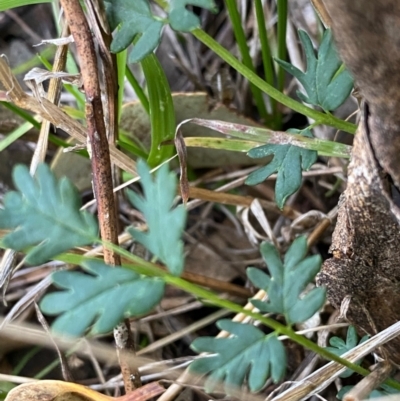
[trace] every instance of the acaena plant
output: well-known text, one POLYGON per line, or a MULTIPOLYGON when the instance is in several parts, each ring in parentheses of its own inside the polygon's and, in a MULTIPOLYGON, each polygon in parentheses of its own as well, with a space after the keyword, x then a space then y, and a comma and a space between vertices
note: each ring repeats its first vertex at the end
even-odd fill
POLYGON ((192 371, 210 374, 206 387, 210 390, 220 381, 225 382, 226 392, 241 385, 246 378, 251 391, 258 391, 270 376, 276 383, 284 377, 286 368, 286 351, 278 335, 284 334, 304 346, 341 363, 355 371, 364 374, 364 370, 319 347, 311 341, 294 333, 290 326, 308 319, 324 304, 325 289, 317 288, 303 292, 319 270, 321 260, 318 255, 308 257, 305 237, 296 238, 282 260, 274 245, 263 243, 260 250, 270 274, 251 267, 246 273, 255 286, 266 291, 268 300, 251 302, 261 311, 285 318, 285 325, 260 313, 245 310, 239 305, 218 296, 212 292, 180 278, 184 262, 181 238, 186 219, 185 206, 173 207, 176 188, 176 176, 165 164, 152 177, 146 163, 140 162, 137 167, 142 180, 143 196, 130 193, 129 198, 134 206, 144 214, 148 227, 147 234, 132 228, 127 229, 134 238, 148 249, 155 258, 166 266, 166 270, 110 243, 102 243, 124 256, 129 262, 120 267, 109 267, 101 260, 67 253, 73 247, 102 242, 97 235, 97 223, 91 214, 80 210, 79 195, 68 179, 57 180, 46 165, 41 164, 33 178, 26 167, 17 165, 13 174, 16 190, 5 194, 3 207, 0 211, 0 228, 10 230, 1 240, 1 246, 26 253, 26 263, 37 264, 53 259, 82 266, 82 271, 57 271, 52 274, 52 282, 59 290, 45 295, 39 305, 45 314, 55 316, 52 328, 55 333, 72 336, 100 334, 109 332, 124 318, 146 314, 158 304, 163 296, 166 283, 182 289, 215 306, 246 314, 263 324, 264 328, 222 320, 217 323, 218 327, 231 333, 229 338, 198 338, 192 345, 194 351, 212 353, 197 360, 191 366, 192 371))

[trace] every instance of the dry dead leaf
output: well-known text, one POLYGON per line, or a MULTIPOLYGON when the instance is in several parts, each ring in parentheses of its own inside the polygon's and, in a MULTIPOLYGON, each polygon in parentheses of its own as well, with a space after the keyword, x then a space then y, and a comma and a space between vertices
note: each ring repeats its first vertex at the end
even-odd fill
POLYGON ((35 45, 32 45, 35 47, 47 44, 51 44, 57 46, 61 46, 66 45, 72 43, 74 43, 74 39, 73 39, 72 35, 68 35, 70 36, 59 38, 53 39, 43 40, 39 43, 35 45))
POLYGON ((38 85, 42 83, 47 80, 55 78, 60 78, 63 82, 67 83, 81 87, 82 85, 82 81, 81 74, 72 74, 60 71, 61 72, 55 72, 46 70, 41 68, 35 67, 28 72, 24 77, 24 81, 34 81, 38 85))

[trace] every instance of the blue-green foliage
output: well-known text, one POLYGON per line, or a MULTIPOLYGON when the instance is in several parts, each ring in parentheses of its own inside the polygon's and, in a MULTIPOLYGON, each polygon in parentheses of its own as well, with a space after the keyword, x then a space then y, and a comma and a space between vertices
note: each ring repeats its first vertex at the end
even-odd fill
POLYGON ((79 210, 81 205, 79 195, 76 189, 68 179, 64 178, 57 182, 55 177, 47 165, 43 164, 38 166, 35 176, 31 176, 27 167, 20 165, 16 167, 13 172, 14 184, 18 191, 12 191, 7 193, 4 198, 4 209, 0 209, 0 228, 13 230, 3 238, 3 244, 7 247, 18 251, 27 250, 26 262, 30 264, 40 264, 57 255, 74 247, 89 244, 97 238, 98 228, 96 220, 91 214, 79 210))
POLYGON ((189 5, 191 5, 207 9, 215 13, 217 10, 214 0, 170 0, 169 11, 169 21, 171 26, 174 30, 184 32, 188 32, 200 27, 200 20, 198 16, 197 16, 186 8, 189 5))
MULTIPOLYGON (((262 182, 271 175, 277 172, 277 178, 275 188, 275 199, 277 204, 281 209, 284 206, 286 199, 300 188, 302 181, 302 170, 308 171, 316 161, 318 156, 317 151, 302 148, 289 144, 282 145, 274 144, 267 144, 251 149, 247 154, 253 158, 262 158, 269 155, 274 155, 273 160, 265 166, 258 169, 249 175, 245 183, 248 185, 255 185, 262 182)), ((307 129, 300 131, 296 129, 292 129, 287 132, 310 137, 313 137, 311 131, 307 129)))
POLYGON ((194 360, 190 367, 192 371, 201 374, 210 373, 206 383, 206 390, 211 391, 220 383, 225 382, 225 390, 229 394, 231 390, 240 386, 247 376, 248 385, 251 391, 259 391, 270 376, 276 383, 284 377, 286 366, 286 355, 284 347, 274 334, 268 336, 252 325, 237 323, 227 320, 219 320, 216 325, 222 330, 226 330, 233 335, 228 338, 200 337, 193 342, 191 346, 196 352, 207 352, 213 355, 194 360))
MULTIPOLYGON (((328 351, 336 355, 340 356, 354 348, 368 339, 368 336, 364 336, 358 343, 358 338, 356 330, 354 326, 349 326, 346 338, 346 343, 340 338, 336 336, 332 337, 329 341, 331 347, 325 347, 328 351)), ((347 368, 340 376, 342 378, 346 378, 351 376, 355 372, 347 368)), ((358 366, 362 360, 361 360, 357 362, 358 366)))
POLYGON ((113 0, 111 1, 105 1, 106 10, 111 29, 118 29, 111 44, 111 51, 117 53, 127 48, 132 42, 136 35, 140 34, 140 37, 135 44, 134 48, 130 54, 129 59, 131 63, 137 62, 153 51, 158 45, 161 39, 161 33, 164 23, 154 17, 150 9, 150 6, 147 0, 137 0, 133 1, 121 0, 113 0))
POLYGON ((307 69, 305 73, 286 61, 280 60, 276 60, 286 71, 298 79, 305 89, 306 95, 298 91, 298 96, 305 102, 314 105, 319 106, 328 111, 337 109, 348 97, 353 87, 353 80, 350 74, 344 67, 336 51, 334 44, 331 30, 327 29, 324 33, 317 57, 315 56, 313 46, 310 38, 305 31, 299 30, 299 35, 305 51, 307 65, 307 69))
POLYGON ((161 39, 161 33, 165 24, 169 22, 172 28, 178 31, 188 32, 201 26, 200 21, 198 17, 190 11, 185 8, 189 5, 192 5, 208 9, 212 11, 216 10, 215 4, 213 0, 169 0, 169 21, 164 21, 152 14, 148 0, 136 0, 132 1, 122 0, 106 0, 105 4, 107 16, 112 30, 118 28, 111 45, 111 51, 117 53, 125 49, 132 43, 134 39, 138 38, 129 57, 129 62, 134 63, 140 61, 147 55, 154 51, 161 39))
POLYGON ((129 269, 109 266, 98 260, 88 260, 81 264, 86 273, 70 271, 61 271, 53 273, 52 280, 55 286, 64 290, 51 293, 45 296, 40 304, 41 310, 47 315, 59 315, 52 325, 52 329, 59 334, 74 336, 82 336, 93 323, 89 334, 103 334, 109 332, 121 321, 125 318, 133 316, 139 316, 149 312, 159 303, 164 293, 164 282, 160 279, 141 276, 129 269))
MULTIPOLYGON (((274 382, 280 381, 285 375, 286 363, 285 349, 275 333, 265 334, 253 325, 236 323, 228 320, 217 321, 217 327, 228 332, 233 336, 226 338, 200 337, 193 342, 191 346, 197 353, 206 352, 211 354, 195 360, 191 366, 191 370, 200 374, 209 373, 206 383, 206 391, 211 391, 220 383, 224 383, 228 395, 230 389, 240 387, 246 379, 251 391, 258 391, 264 386, 267 379, 271 377, 274 382)), ((308 283, 312 282, 321 265, 321 260, 319 256, 313 256, 306 258, 307 246, 305 236, 296 239, 285 255, 283 264, 277 251, 272 245, 265 243, 261 244, 261 253, 269 268, 271 276, 255 268, 249 268, 247 272, 249 278, 256 287, 264 289, 267 293, 269 298, 268 302, 252 300, 253 304, 263 312, 278 313, 284 315, 288 324, 303 322, 314 314, 323 305, 325 298, 325 290, 321 288, 313 289, 300 300, 300 295, 308 283)))
POLYGON ((142 212, 146 220, 149 230, 145 233, 133 228, 128 228, 129 234, 156 256, 159 260, 163 262, 174 275, 181 275, 184 264, 182 236, 186 221, 186 208, 182 205, 173 208, 173 205, 177 187, 176 176, 173 172, 169 172, 168 165, 163 165, 154 175, 154 180, 152 179, 149 168, 143 161, 139 161, 137 167, 142 183, 144 195, 143 197, 128 190, 128 196, 130 201, 138 210, 142 212))
POLYGON ((268 301, 252 300, 253 305, 258 308, 261 312, 276 313, 284 315, 288 325, 305 321, 318 311, 322 306, 325 300, 325 288, 314 288, 302 297, 301 296, 307 285, 312 281, 319 270, 321 265, 321 257, 317 255, 306 257, 307 249, 306 237, 299 237, 292 244, 285 255, 283 263, 278 252, 272 244, 266 242, 262 243, 260 249, 261 253, 271 275, 269 275, 258 269, 254 268, 247 269, 247 273, 249 278, 255 286, 264 290, 268 295, 268 301))

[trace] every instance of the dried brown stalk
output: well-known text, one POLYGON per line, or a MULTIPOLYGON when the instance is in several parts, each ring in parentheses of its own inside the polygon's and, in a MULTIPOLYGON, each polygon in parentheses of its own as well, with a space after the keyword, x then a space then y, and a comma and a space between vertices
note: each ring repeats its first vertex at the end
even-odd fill
MULTIPOLYGON (((115 203, 109 149, 103 109, 95 48, 89 25, 78 0, 61 0, 67 22, 73 35, 80 61, 81 72, 86 98, 86 116, 88 131, 88 149, 91 155, 94 190, 98 206, 98 215, 101 234, 102 239, 118 245, 118 224, 115 203)), ((93 3, 87 3, 92 23, 92 27, 97 34, 97 40, 100 44, 102 58, 106 63, 105 68, 113 69, 107 72, 110 76, 106 81, 106 89, 108 89, 107 118, 110 132, 115 132, 115 109, 114 105, 115 93, 115 74, 109 52, 102 39, 101 33, 97 26, 94 15, 93 3)), ((132 372, 128 360, 129 353, 133 352, 133 342, 128 319, 124 322, 117 326, 114 331, 122 374, 124 379, 126 393, 134 389, 131 377, 132 372)), ((104 261, 111 265, 120 265, 121 261, 119 255, 114 251, 104 248, 104 261)), ((136 369, 134 376, 135 386, 141 386, 139 373, 136 369)), ((96 6, 102 5, 99 1, 96 6)))
POLYGON ((392 365, 386 362, 378 364, 371 374, 364 378, 345 395, 343 399, 345 401, 361 401, 367 398, 372 391, 377 388, 390 376, 393 371, 392 365))
MULTIPOLYGON (((104 98, 107 99, 104 105, 104 116, 106 124, 108 143, 115 143, 117 132, 118 134, 117 107, 117 81, 115 57, 110 51, 110 46, 112 38, 106 17, 104 7, 102 0, 85 0, 85 4, 88 12, 87 17, 89 23, 95 39, 98 45, 99 54, 102 61, 101 69, 102 79, 104 83, 104 98)), ((133 389, 141 386, 141 382, 139 372, 136 368, 129 366, 129 354, 135 355, 134 345, 134 341, 130 327, 129 319, 127 319, 115 328, 114 335, 126 392, 132 391, 133 389), (132 387, 131 375, 133 375, 134 387, 132 387)), ((119 180, 118 170, 112 168, 112 180, 116 186, 119 180)), ((118 197, 114 193, 114 201, 116 206, 118 206, 118 197)))
MULTIPOLYGON (((114 200, 110 156, 106 131, 98 72, 96 53, 91 32, 79 0, 61 0, 61 4, 64 10, 65 18, 75 42, 80 61, 81 74, 86 98, 86 116, 88 132, 88 149, 91 154, 92 171, 94 190, 98 206, 98 216, 101 234, 101 238, 114 244, 118 244, 117 219, 114 200)), ((104 249, 104 259, 109 265, 120 265, 120 258, 114 251, 104 249)))

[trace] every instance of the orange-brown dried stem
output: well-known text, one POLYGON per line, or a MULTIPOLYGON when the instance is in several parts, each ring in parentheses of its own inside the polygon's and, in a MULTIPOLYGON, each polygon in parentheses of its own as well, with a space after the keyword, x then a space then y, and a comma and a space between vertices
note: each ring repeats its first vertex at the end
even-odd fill
MULTIPOLYGON (((102 239, 116 244, 118 243, 117 218, 114 202, 109 149, 107 139, 98 73, 97 60, 92 36, 85 16, 78 0, 61 0, 61 4, 64 10, 66 20, 73 36, 80 61, 82 79, 86 97, 86 116, 88 132, 88 138, 92 154, 91 158, 94 190, 98 205, 98 215, 102 239)), ((120 265, 120 257, 110 250, 104 250, 104 256, 105 262, 114 265, 120 265)))
MULTIPOLYGON (((98 206, 98 216, 101 234, 101 238, 114 244, 118 244, 118 226, 113 189, 110 155, 101 96, 101 92, 98 74, 99 72, 93 38, 87 20, 78 0, 62 0, 61 4, 64 10, 66 20, 73 35, 80 61, 82 79, 86 97, 86 105, 85 110, 88 132, 88 143, 91 154, 91 159, 94 191, 98 206)), ((122 348, 118 350, 122 374, 124 379, 125 389, 127 393, 135 389, 130 379, 131 371, 128 363, 126 363, 125 352, 130 352, 122 348)), ((104 248, 104 259, 106 263, 115 266, 121 263, 119 255, 112 251, 104 248)), ((129 332, 129 324, 125 323, 120 324, 129 332)), ((138 375, 134 375, 138 381, 138 375)))

